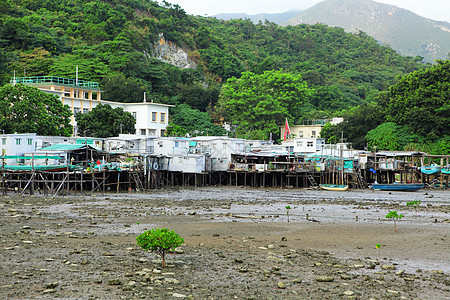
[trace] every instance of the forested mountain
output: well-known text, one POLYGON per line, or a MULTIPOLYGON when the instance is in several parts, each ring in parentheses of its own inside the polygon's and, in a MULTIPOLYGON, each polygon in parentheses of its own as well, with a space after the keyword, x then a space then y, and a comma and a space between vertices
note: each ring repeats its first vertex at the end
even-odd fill
POLYGON ((263 13, 252 15, 247 14, 243 13, 223 13, 212 16, 222 20, 241 19, 248 19, 255 23, 269 21, 277 24, 281 24, 298 15, 302 10, 291 10, 281 13, 263 13))
POLYGON ((369 0, 325 0, 306 10, 284 23, 282 25, 313 24, 319 23, 331 26, 343 27, 347 32, 354 32, 360 30, 365 32, 382 43, 386 43, 403 55, 410 56, 423 56, 426 62, 434 62, 435 59, 448 59, 450 51, 450 23, 434 21, 420 16, 409 11, 392 5, 384 4, 369 0))
MULTIPOLYGON (((142 101, 144 90, 154 101, 178 105, 171 112, 172 118, 180 127, 216 134, 222 131, 204 121, 207 112, 213 122, 230 122, 243 128, 240 132, 257 129, 255 124, 272 124, 264 128, 271 128, 289 118, 290 123, 301 123, 303 119, 322 118, 340 115, 357 106, 374 102, 379 92, 388 90, 402 76, 425 67, 420 58, 404 57, 362 32, 351 34, 342 29, 320 25, 279 26, 270 22, 254 24, 249 20, 221 20, 187 15, 180 6, 146 0, 7 0, 0 3, 0 84, 6 84, 16 71, 17 76, 49 75, 67 77, 75 77, 75 65, 79 66, 80 79, 100 82, 105 100, 134 102, 142 101), (231 101, 241 101, 231 89, 245 84, 247 90, 251 91, 252 78, 268 81, 259 84, 264 89, 257 94, 247 93, 246 97, 259 97, 255 107, 245 106, 261 118, 252 124, 226 111, 231 101), (171 44, 186 52, 197 67, 182 69, 156 58, 155 51, 162 36, 171 44), (202 120, 202 128, 195 128, 195 119, 202 120), (292 79, 303 81, 299 85, 291 83, 292 79), (295 104, 295 95, 300 95, 295 104)), ((255 137, 268 138, 266 131, 255 132, 255 137)))

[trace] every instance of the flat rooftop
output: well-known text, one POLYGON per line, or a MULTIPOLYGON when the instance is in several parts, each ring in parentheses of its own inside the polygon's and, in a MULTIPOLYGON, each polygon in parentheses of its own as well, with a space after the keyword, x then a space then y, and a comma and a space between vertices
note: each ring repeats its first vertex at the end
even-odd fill
POLYGON ((99 85, 97 82, 93 82, 89 81, 72 79, 60 77, 50 76, 37 76, 33 77, 19 77, 11 78, 10 83, 21 83, 31 85, 47 85, 52 84, 62 86, 85 88, 99 90, 99 85))

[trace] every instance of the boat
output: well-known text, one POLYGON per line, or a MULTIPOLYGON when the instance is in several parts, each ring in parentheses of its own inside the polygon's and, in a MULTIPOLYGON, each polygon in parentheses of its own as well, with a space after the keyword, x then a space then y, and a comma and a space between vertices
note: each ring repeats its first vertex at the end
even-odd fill
POLYGON ((396 183, 392 184, 373 184, 372 187, 374 190, 393 191, 416 191, 422 189, 425 185, 420 183, 409 184, 405 184, 396 183))
POLYGON ((437 174, 441 172, 441 167, 439 165, 433 164, 429 166, 420 167, 420 171, 425 174, 430 175, 437 174))
POLYGON ((348 189, 348 185, 344 185, 330 184, 319 184, 319 186, 321 189, 333 191, 344 191, 348 189))
POLYGON ((450 165, 446 165, 448 166, 442 168, 441 171, 441 173, 446 175, 450 175, 450 165))

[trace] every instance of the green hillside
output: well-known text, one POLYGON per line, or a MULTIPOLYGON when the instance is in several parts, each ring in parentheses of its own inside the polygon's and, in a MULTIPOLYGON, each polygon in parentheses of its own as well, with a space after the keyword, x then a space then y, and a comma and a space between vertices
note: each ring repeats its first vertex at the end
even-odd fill
MULTIPOLYGON (((18 76, 50 75, 73 78, 78 64, 81 79, 99 82, 104 93, 104 100, 133 102, 142 101, 144 90, 156 101, 178 105, 182 104, 199 112, 208 112, 213 121, 229 121, 214 108, 221 94, 222 85, 231 77, 239 78, 244 71, 262 75, 265 71, 277 70, 301 77, 313 91, 310 97, 302 99, 301 112, 292 113, 292 122, 299 123, 305 119, 320 118, 338 115, 360 104, 373 102, 379 91, 387 90, 400 77, 424 66, 419 59, 401 56, 389 47, 381 45, 362 31, 355 34, 346 33, 343 29, 319 25, 304 25, 282 27, 270 22, 254 24, 249 20, 232 20, 228 21, 187 15, 181 7, 164 2, 161 7, 156 1, 140 0, 122 0, 100 1, 74 0, 5 0, 0 5, 0 84, 7 84, 15 71, 18 76), (196 68, 182 69, 166 63, 154 57, 153 51, 162 34, 169 41, 188 53, 191 60, 197 64, 196 68)), ((175 120, 180 120, 177 108, 172 111, 175 120)))

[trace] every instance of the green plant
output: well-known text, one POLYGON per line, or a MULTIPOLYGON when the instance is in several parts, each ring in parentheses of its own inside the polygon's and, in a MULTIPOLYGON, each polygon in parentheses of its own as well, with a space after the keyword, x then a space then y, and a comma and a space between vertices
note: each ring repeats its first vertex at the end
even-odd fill
POLYGON ((417 200, 419 201, 413 201, 407 202, 407 206, 413 206, 415 211, 415 215, 417 218, 417 208, 420 207, 421 201, 422 200, 417 200))
POLYGON ((287 220, 289 223, 289 210, 292 208, 288 205, 286 206, 285 207, 287 211, 287 220))
POLYGON ((164 228, 156 228, 144 232, 137 237, 137 245, 138 245, 145 250, 155 252, 162 257, 162 267, 165 267, 165 255, 168 250, 173 250, 185 242, 175 231, 164 228))
POLYGON ((381 260, 380 257, 380 252, 381 244, 378 244, 377 242, 376 247, 377 251, 378 249, 379 259, 380 260, 381 260))
POLYGON ((391 218, 394 222, 394 227, 396 233, 397 231, 396 226, 396 222, 397 220, 402 218, 403 216, 402 214, 398 214, 397 211, 389 211, 389 213, 384 217, 389 218, 391 218))

